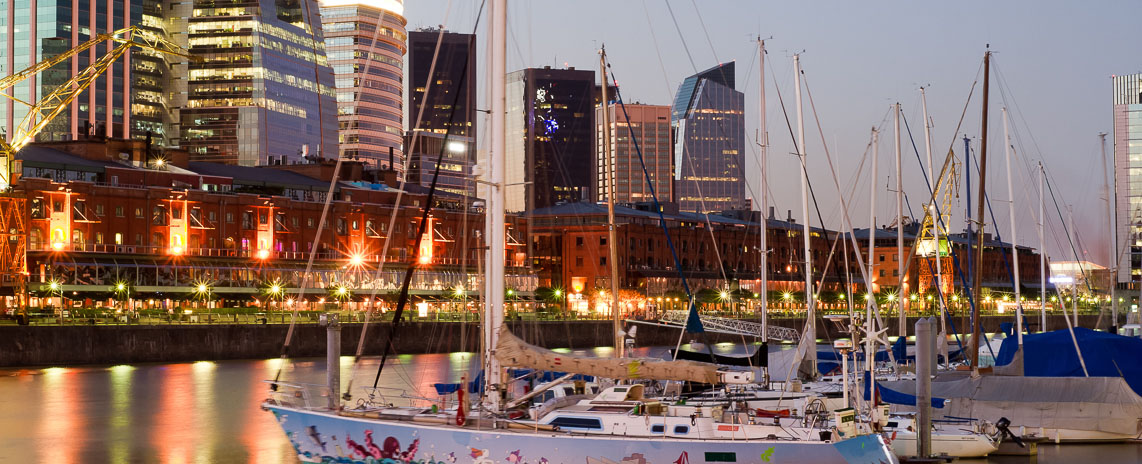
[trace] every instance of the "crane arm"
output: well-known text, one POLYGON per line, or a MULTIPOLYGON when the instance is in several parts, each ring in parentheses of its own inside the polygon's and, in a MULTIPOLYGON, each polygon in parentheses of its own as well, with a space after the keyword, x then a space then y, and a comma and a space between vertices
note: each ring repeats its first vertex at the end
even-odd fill
POLYGON ((114 62, 130 49, 133 43, 124 43, 119 45, 64 83, 58 86, 35 106, 31 108, 16 127, 10 143, 0 140, 0 190, 7 190, 12 182, 13 166, 16 153, 34 140, 36 135, 53 119, 63 111, 78 95, 84 91, 114 62))
POLYGON ((140 48, 166 54, 175 55, 193 60, 200 59, 186 54, 181 47, 137 26, 133 26, 106 33, 100 34, 77 46, 48 59, 41 61, 21 70, 0 79, 0 92, 29 77, 63 62, 101 43, 108 41, 114 41, 120 43, 130 43, 140 48))

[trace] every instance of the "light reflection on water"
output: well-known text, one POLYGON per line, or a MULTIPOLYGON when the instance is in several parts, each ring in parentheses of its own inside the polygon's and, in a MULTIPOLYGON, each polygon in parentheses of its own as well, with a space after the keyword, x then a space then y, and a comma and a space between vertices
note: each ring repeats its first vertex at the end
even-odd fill
MULTIPOLYGON (((296 462, 290 446, 271 415, 258 407, 269 387, 264 381, 275 377, 282 360, 267 360, 127 365, 95 367, 0 370, 0 462, 149 462, 182 463, 296 462)), ((427 355, 405 355, 393 357, 378 381, 378 387, 410 388, 433 399, 432 382, 457 382, 477 370, 481 358, 474 352, 427 355)), ((1038 462, 1047 464, 1081 462, 1142 462, 1142 445, 1042 446, 1038 462)), ((298 359, 283 364, 282 381, 318 384, 325 382, 324 359, 298 359)), ((372 387, 377 361, 366 359, 354 370, 352 357, 341 357, 343 387, 352 379, 354 387, 372 387)), ((712 349, 719 354, 743 353, 741 346, 717 344, 712 349)), ((610 347, 565 352, 600 356, 610 354, 610 347)), ((664 349, 637 349, 634 356, 660 355, 664 349)), ((994 458, 991 462, 1025 462, 994 458)))

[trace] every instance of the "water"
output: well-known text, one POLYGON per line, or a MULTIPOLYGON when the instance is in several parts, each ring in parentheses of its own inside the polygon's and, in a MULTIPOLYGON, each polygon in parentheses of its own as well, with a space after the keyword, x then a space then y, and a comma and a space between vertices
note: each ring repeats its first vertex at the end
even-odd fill
MULTIPOLYGON (((39 462, 64 463, 76 462, 257 463, 296 462, 291 448, 271 415, 258 407, 268 388, 264 380, 273 378, 281 364, 278 359, 268 360, 151 364, 90 367, 0 370, 0 462, 26 463, 39 462)), ((379 386, 413 388, 433 398, 431 383, 459 381, 462 375, 477 367, 478 357, 471 353, 401 355, 382 373, 379 386)), ((1051 464, 1086 462, 1113 463, 1142 462, 1142 444, 1120 445, 1043 445, 1037 462, 1051 464)), ((325 362, 321 359, 303 359, 288 363, 281 378, 302 383, 324 383, 325 362)), ((372 385, 377 363, 365 360, 353 376, 355 386, 372 385)), ((1027 463, 1027 458, 993 458, 987 461, 964 461, 960 462, 1027 463)), ((342 358, 343 386, 350 378, 351 357, 342 358)), ((577 353, 607 355, 610 348, 598 348, 577 353)), ((726 346, 717 351, 732 351, 726 346)))

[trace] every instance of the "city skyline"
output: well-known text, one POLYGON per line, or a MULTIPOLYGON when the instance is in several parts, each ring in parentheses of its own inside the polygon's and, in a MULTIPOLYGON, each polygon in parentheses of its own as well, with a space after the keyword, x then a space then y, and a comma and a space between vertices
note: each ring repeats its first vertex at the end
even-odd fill
MULTIPOLYGON (((593 68, 599 46, 604 43, 625 101, 668 105, 684 77, 722 62, 737 60, 739 89, 746 93, 746 171, 757 173, 755 141, 758 98, 756 38, 768 38, 767 82, 772 202, 778 210, 799 209, 800 200, 791 161, 792 144, 777 95, 778 88, 795 128, 791 54, 800 51, 803 67, 841 183, 857 193, 849 202, 854 226, 863 227, 867 221, 867 165, 854 187, 851 178, 869 141, 869 127, 881 124, 890 104, 900 101, 921 159, 925 157, 918 87, 926 86, 937 164, 951 146, 962 159, 962 134, 979 137, 979 82, 959 134, 953 133, 989 43, 993 54, 988 190, 1003 236, 1008 232, 1000 111, 1004 98, 1011 107, 1016 153, 1027 164, 1043 159, 1063 213, 1048 216, 1047 249, 1057 259, 1074 260, 1061 225, 1067 221, 1066 204, 1074 205, 1074 219, 1087 260, 1106 262, 1106 218, 1097 133, 1112 131, 1110 75, 1142 69, 1142 64, 1122 61, 1119 57, 1130 56, 1127 44, 1115 39, 1115 31, 1130 27, 1125 11, 1142 9, 1124 2, 1077 6, 1061 2, 1037 3, 927 5, 881 2, 872 6, 837 3, 828 6, 732 2, 701 10, 699 18, 691 4, 669 3, 687 42, 684 48, 664 2, 607 4, 608 15, 592 15, 592 2, 571 5, 511 4, 509 14, 508 71, 534 66, 593 68), (1083 34, 1056 34, 1073 29, 1083 34)), ((809 103, 805 97, 808 166, 827 227, 841 227, 840 210, 809 103)), ((434 1, 405 5, 410 28, 444 23, 451 30, 470 31, 479 3, 434 1)), ((1016 178, 1018 242, 1036 247, 1037 181, 1025 172, 1016 178)), ((925 199, 921 170, 906 133, 904 138, 905 190, 914 211, 925 199)), ((879 184, 894 185, 891 122, 882 125, 879 184)), ((879 194, 877 221, 882 227, 895 219, 895 204, 886 187, 879 194)), ((758 175, 747 175, 747 197, 757 198, 758 175)), ((963 191, 951 229, 962 230, 963 191)))

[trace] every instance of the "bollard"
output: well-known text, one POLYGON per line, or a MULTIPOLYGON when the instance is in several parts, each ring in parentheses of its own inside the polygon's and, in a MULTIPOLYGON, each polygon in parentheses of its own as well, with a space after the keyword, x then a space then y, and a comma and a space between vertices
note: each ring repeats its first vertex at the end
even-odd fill
POLYGON ((934 343, 932 319, 922 318, 915 323, 916 345, 916 388, 917 428, 917 458, 927 458, 931 456, 931 376, 933 371, 934 343))
POLYGON ((327 386, 329 391, 328 398, 328 405, 331 410, 338 410, 340 407, 340 369, 339 369, 341 337, 341 327, 336 313, 328 313, 320 316, 320 324, 326 327, 327 331, 327 364, 326 368, 327 376, 327 386))

